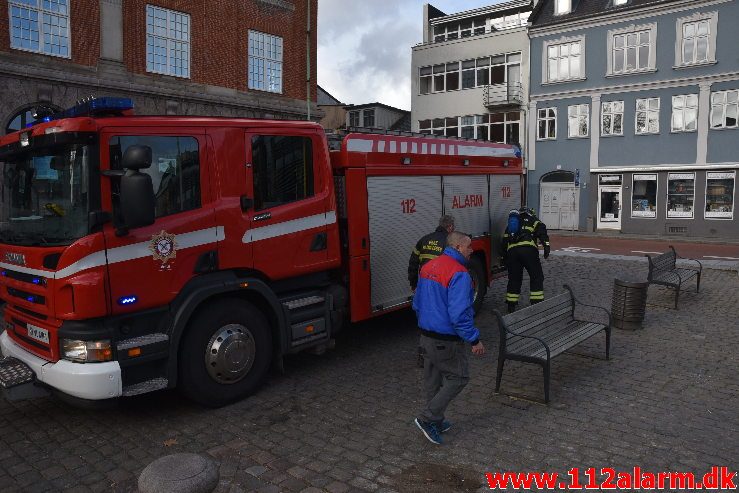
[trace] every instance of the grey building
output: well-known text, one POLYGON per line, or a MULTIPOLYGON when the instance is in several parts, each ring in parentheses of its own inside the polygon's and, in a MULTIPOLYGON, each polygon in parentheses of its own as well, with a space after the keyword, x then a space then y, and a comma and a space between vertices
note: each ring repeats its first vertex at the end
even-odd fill
POLYGON ((412 130, 424 133, 482 139, 525 146, 529 71, 529 43, 525 27, 532 9, 532 0, 516 0, 457 13, 447 14, 428 4, 424 5, 423 42, 412 48, 412 89, 411 110, 412 130))
POLYGON ((739 1, 729 0, 543 0, 535 7, 530 20, 531 78, 529 110, 533 123, 529 128, 529 148, 528 201, 551 229, 584 229, 615 230, 627 233, 739 238, 739 218, 735 212, 737 170, 739 163, 739 58, 735 49, 739 44, 739 1))

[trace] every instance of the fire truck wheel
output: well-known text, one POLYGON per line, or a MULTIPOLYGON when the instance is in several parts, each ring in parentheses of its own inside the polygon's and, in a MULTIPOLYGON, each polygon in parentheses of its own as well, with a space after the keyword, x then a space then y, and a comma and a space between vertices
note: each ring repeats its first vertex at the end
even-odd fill
POLYGON ((470 259, 468 270, 472 278, 475 289, 473 307, 476 315, 478 313, 481 307, 487 290, 486 275, 485 277, 484 265, 480 258, 474 256, 470 259))
POLYGON ((267 373, 272 356, 272 340, 269 325, 263 314, 249 302, 235 298, 215 301, 200 309, 190 322, 182 343, 179 364, 180 389, 188 398, 207 406, 218 407, 238 400, 254 392, 262 382, 267 373))

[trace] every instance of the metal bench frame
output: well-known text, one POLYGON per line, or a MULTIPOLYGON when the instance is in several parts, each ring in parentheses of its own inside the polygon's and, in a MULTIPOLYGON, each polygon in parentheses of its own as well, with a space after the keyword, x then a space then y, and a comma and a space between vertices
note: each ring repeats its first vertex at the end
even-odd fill
POLYGON ((606 341, 606 359, 610 359, 611 313, 605 308, 579 302, 568 285, 563 285, 566 292, 541 302, 504 316, 498 310, 494 310, 498 323, 500 334, 500 343, 495 392, 499 392, 505 360, 514 360, 538 364, 543 367, 545 403, 549 403, 550 375, 550 364, 551 360, 601 331, 605 331, 606 341), (609 325, 575 318, 575 310, 578 305, 602 310, 608 315, 609 325))
POLYGON ((697 277, 696 292, 699 292, 700 283, 702 271, 702 265, 700 261, 693 259, 685 259, 677 254, 674 247, 670 245, 670 251, 661 254, 656 256, 645 255, 648 259, 649 264, 648 283, 662 285, 669 287, 675 288, 675 309, 678 309, 679 296, 682 284, 693 277, 697 277), (697 263, 697 268, 690 267, 686 268, 678 268, 675 263, 678 258, 691 261, 697 263))

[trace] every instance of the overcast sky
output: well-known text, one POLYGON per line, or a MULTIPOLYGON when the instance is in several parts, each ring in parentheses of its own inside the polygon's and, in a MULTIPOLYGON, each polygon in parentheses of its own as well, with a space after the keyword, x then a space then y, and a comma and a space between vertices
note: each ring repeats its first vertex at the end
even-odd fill
MULTIPOLYGON (((404 109, 410 110, 410 97, 411 47, 422 42, 423 5, 429 0, 318 0, 318 84, 344 104, 358 104, 379 102, 404 109)), ((500 3, 501 0, 431 0, 431 4, 448 14, 500 3)))

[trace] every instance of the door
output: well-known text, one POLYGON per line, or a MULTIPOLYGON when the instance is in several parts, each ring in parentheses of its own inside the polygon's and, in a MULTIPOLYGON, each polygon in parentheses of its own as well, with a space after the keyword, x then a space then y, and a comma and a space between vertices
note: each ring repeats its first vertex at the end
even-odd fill
MULTIPOLYGON (((166 305, 180 292, 184 284, 191 279, 200 258, 210 251, 217 250, 217 243, 222 237, 222 230, 216 226, 213 210, 208 205, 210 198, 208 183, 209 176, 205 134, 201 129, 159 128, 144 135, 140 129, 117 128, 101 133, 101 169, 121 170, 122 158, 128 148, 133 145, 148 146, 151 150, 152 160, 150 168, 140 170, 151 177, 155 199, 155 224, 130 230, 119 236, 116 226, 119 221, 106 224, 104 229, 109 280, 111 309, 113 314, 144 310, 166 305)), ((103 204, 112 206, 113 215, 120 218, 119 197, 119 181, 115 178, 103 178, 103 204)))
POLYGON ((542 182, 540 186, 540 205, 539 218, 546 225, 547 229, 558 230, 573 230, 578 229, 579 207, 579 188, 575 187, 573 183, 556 183, 542 182))
POLYGON ((248 177, 247 182, 252 184, 251 196, 253 201, 249 209, 250 227, 244 235, 242 241, 253 245, 254 268, 274 280, 293 277, 325 269, 328 257, 328 226, 337 224, 335 210, 328 211, 329 201, 326 171, 321 165, 329 158, 323 154, 321 141, 313 131, 290 130, 275 128, 247 132, 248 177))
POLYGON ((622 205, 621 197, 622 191, 621 186, 605 186, 601 185, 599 189, 598 214, 598 229, 604 229, 621 230, 621 215, 622 205))

